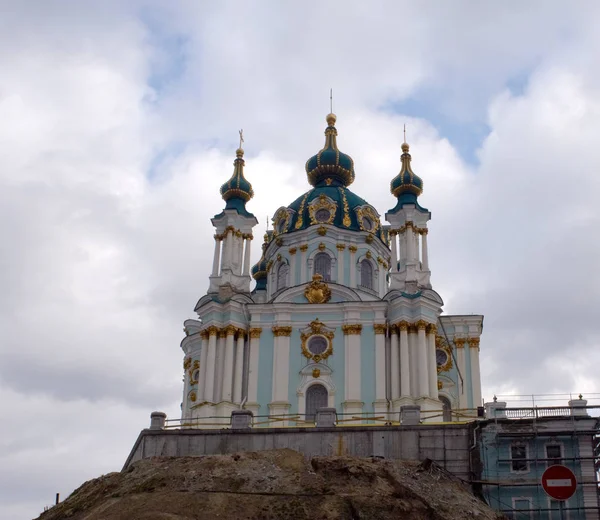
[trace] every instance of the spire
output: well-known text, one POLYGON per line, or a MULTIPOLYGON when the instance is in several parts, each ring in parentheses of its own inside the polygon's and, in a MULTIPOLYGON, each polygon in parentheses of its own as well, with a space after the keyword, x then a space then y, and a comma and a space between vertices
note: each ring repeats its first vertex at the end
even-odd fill
POLYGON ((317 186, 321 184, 330 185, 335 182, 336 186, 349 186, 354 180, 355 176, 353 160, 350 156, 339 151, 337 144, 337 131, 335 124, 337 119, 335 114, 329 113, 326 118, 327 126, 325 130, 325 145, 317 154, 309 159, 306 164, 306 170, 309 182, 312 186, 317 186))
POLYGON ((241 146, 243 142, 243 135, 240 129, 240 146, 236 151, 236 158, 234 161, 234 171, 232 177, 225 183, 221 186, 220 191, 223 199, 227 202, 226 209, 234 209, 245 212, 245 203, 249 201, 254 195, 250 182, 246 180, 243 173, 245 162, 243 158, 244 152, 241 146))
MULTIPOLYGON (((397 176, 393 178, 390 184, 390 190, 393 195, 398 198, 398 205, 400 206, 404 203, 416 203, 416 199, 423 192, 423 182, 421 178, 412 171, 411 164, 411 156, 409 152, 409 146, 405 139, 401 146, 402 151, 401 160, 401 169, 397 176)), ((404 128, 404 136, 406 134, 404 128)))

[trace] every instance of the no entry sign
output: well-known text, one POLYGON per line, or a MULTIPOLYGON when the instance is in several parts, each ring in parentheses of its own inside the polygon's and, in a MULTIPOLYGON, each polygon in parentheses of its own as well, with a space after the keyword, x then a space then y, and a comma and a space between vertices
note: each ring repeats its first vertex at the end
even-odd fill
POLYGON ((542 476, 542 485, 545 492, 552 498, 556 500, 568 500, 575 493, 577 484, 575 474, 568 468, 561 465, 553 465, 546 469, 542 476))

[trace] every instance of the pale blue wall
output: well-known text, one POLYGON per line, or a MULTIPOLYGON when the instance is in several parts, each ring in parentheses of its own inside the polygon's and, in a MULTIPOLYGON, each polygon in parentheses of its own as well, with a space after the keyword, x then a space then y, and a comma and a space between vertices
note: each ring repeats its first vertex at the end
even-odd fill
POLYGON ((264 328, 260 338, 259 356, 258 385, 258 401, 261 406, 259 412, 260 416, 269 414, 268 403, 271 403, 272 389, 273 365, 274 341, 274 337, 271 330, 264 328))
MULTIPOLYGON (((375 399, 375 335, 373 327, 367 326, 363 328, 361 336, 361 399, 364 403, 363 412, 374 412, 373 402, 375 399)), ((385 374, 381 374, 380 377, 385 377, 385 374)))

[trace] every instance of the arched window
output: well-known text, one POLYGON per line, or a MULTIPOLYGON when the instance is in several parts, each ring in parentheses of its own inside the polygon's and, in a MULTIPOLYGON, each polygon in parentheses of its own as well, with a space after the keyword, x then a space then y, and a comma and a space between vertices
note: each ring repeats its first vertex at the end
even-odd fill
POLYGON ((451 404, 448 398, 444 397, 445 396, 440 396, 439 398, 442 403, 443 407, 443 421, 446 422, 451 422, 452 420, 452 415, 451 404))
POLYGON ((326 388, 320 384, 314 384, 307 389, 306 394, 306 421, 315 421, 316 409, 328 407, 328 393, 326 388))
POLYGON ((361 270, 361 278, 360 285, 364 287, 369 289, 373 289, 373 268, 371 264, 367 259, 363 259, 360 264, 361 270))
POLYGON ((288 264, 282 263, 279 267, 277 273, 277 291, 281 290, 287 286, 287 277, 289 270, 288 264))
POLYGON ((331 260, 328 254, 323 252, 320 252, 315 256, 314 261, 314 274, 319 274, 323 277, 323 281, 331 281, 331 260))

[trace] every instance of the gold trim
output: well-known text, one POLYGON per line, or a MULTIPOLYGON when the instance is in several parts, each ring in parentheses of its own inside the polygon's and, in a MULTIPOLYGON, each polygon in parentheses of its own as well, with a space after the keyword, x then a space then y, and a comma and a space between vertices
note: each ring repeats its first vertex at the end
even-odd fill
POLYGON ((302 252, 306 252, 308 248, 308 244, 304 244, 300 246, 299 247, 300 251, 302 252))
POLYGON ((372 254, 371 251, 367 251, 365 257, 366 255, 366 258, 370 259, 372 258, 372 254))
POLYGON ((254 327, 249 330, 249 335, 251 339, 261 338, 260 337, 262 331, 262 328, 258 327, 254 327))
POLYGON ((443 384, 442 381, 438 380, 437 384, 438 390, 441 390, 443 388, 443 384))
POLYGON ((453 341, 457 349, 458 348, 464 348, 466 341, 466 339, 462 338, 455 338, 453 341))
POLYGON ((436 365, 438 374, 442 372, 450 370, 453 366, 452 355, 452 350, 445 339, 441 336, 436 336, 435 341, 436 353, 438 349, 439 350, 443 350, 447 355, 446 362, 442 365, 437 365, 437 352, 436 355, 436 365))
POLYGON ((273 224, 273 231, 275 236, 277 236, 288 232, 289 224, 290 224, 291 216, 290 212, 283 208, 279 209, 272 220, 273 224), (284 225, 281 232, 279 230, 280 221, 284 221, 284 225))
POLYGON ((313 281, 307 286, 303 294, 310 304, 317 304, 326 303, 330 300, 331 296, 331 291, 326 283, 322 281, 322 276, 319 274, 315 274, 313 277, 313 281))
POLYGON ((312 190, 308 192, 307 192, 303 198, 300 205, 298 212, 298 218, 295 227, 296 229, 300 229, 303 225, 303 216, 305 204, 308 197, 312 190))
POLYGON ((295 247, 293 247, 288 250, 289 254, 294 255, 296 254, 297 250, 297 248, 295 247))
POLYGON ((348 248, 351 253, 356 253, 357 249, 357 246, 353 245, 350 245, 348 248))
POLYGON ((272 329, 273 335, 276 337, 287 337, 291 336, 292 331, 292 327, 290 326, 273 326, 272 329))
POLYGON ((385 324, 374 324, 373 326, 375 334, 378 335, 384 334, 386 333, 387 325, 385 324))
POLYGON ((221 339, 226 338, 227 336, 227 330, 225 329, 220 329, 218 332, 218 338, 221 339))
POLYGON ((437 326, 434 324, 429 324, 426 329, 426 332, 429 334, 436 334, 437 332, 437 326))
POLYGON ((189 395, 189 398, 191 402, 195 402, 197 399, 197 395, 195 391, 191 391, 189 395))
POLYGON ((312 370, 312 377, 315 378, 319 378, 320 376, 320 369, 316 368, 312 370))
POLYGON ((480 345, 480 338, 478 337, 474 338, 469 338, 468 340, 469 348, 477 348, 479 351, 480 345))
POLYGON ((336 243, 336 248, 338 251, 342 251, 345 250, 346 246, 345 244, 339 243, 337 245, 336 243))
POLYGON ((365 242, 369 244, 371 244, 373 241, 373 236, 374 235, 370 234, 365 237, 365 242))
POLYGON ((238 332, 238 328, 232 325, 229 325, 224 329, 226 336, 234 335, 238 332))
POLYGON ((281 237, 277 237, 275 241, 277 246, 282 246, 283 244, 283 239, 281 237))
POLYGON ((408 331, 409 323, 406 321, 401 321, 397 323, 399 331, 408 331))
POLYGON ((339 187, 338 189, 340 192, 342 197, 343 211, 344 209, 343 225, 347 228, 351 226, 351 220, 349 214, 349 208, 346 196, 345 191, 343 188, 339 187))
POLYGON ((208 329, 209 336, 217 336, 219 331, 219 328, 215 326, 211 326, 206 329, 207 331, 208 329))
POLYGON ((318 246, 319 251, 323 251, 327 248, 326 247, 325 243, 321 242, 318 246))
POLYGON ((426 330, 427 326, 429 325, 426 321, 422 320, 418 320, 420 321, 417 321, 416 325, 418 329, 419 330, 426 330))
POLYGON ((346 325, 342 325, 342 330, 345 335, 360 335, 362 331, 362 324, 348 324, 346 325))
POLYGON ((337 204, 327 197, 322 193, 321 193, 318 198, 313 199, 309 205, 308 208, 311 225, 320 224, 332 224, 334 220, 337 209, 337 204), (322 221, 317 220, 316 216, 316 212, 322 209, 325 209, 329 211, 329 219, 322 221))
POLYGON ((411 333, 414 334, 418 333, 418 328, 416 324, 408 324, 407 329, 408 333, 411 334, 411 333))
POLYGON ((325 329, 324 325, 318 318, 309 323, 310 331, 301 333, 301 346, 302 354, 308 359, 310 359, 317 363, 333 354, 333 346, 332 341, 334 337, 334 332, 325 329), (322 354, 313 354, 308 348, 308 343, 311 338, 316 336, 323 337, 327 343, 327 348, 322 354))
POLYGON ((191 357, 188 357, 184 359, 183 366, 184 370, 188 370, 191 365, 192 361, 191 357))
POLYGON ((203 330, 200 332, 200 336, 202 340, 204 340, 208 339, 209 335, 208 331, 207 330, 203 330))
POLYGON ((355 209, 360 230, 363 231, 374 234, 379 229, 380 223, 379 218, 373 208, 369 206, 363 206, 355 209), (362 221, 364 216, 372 222, 372 229, 367 229, 365 228, 362 221))
POLYGON ((317 230, 318 234, 321 236, 325 236, 327 233, 327 229, 325 226, 321 225, 317 230))

